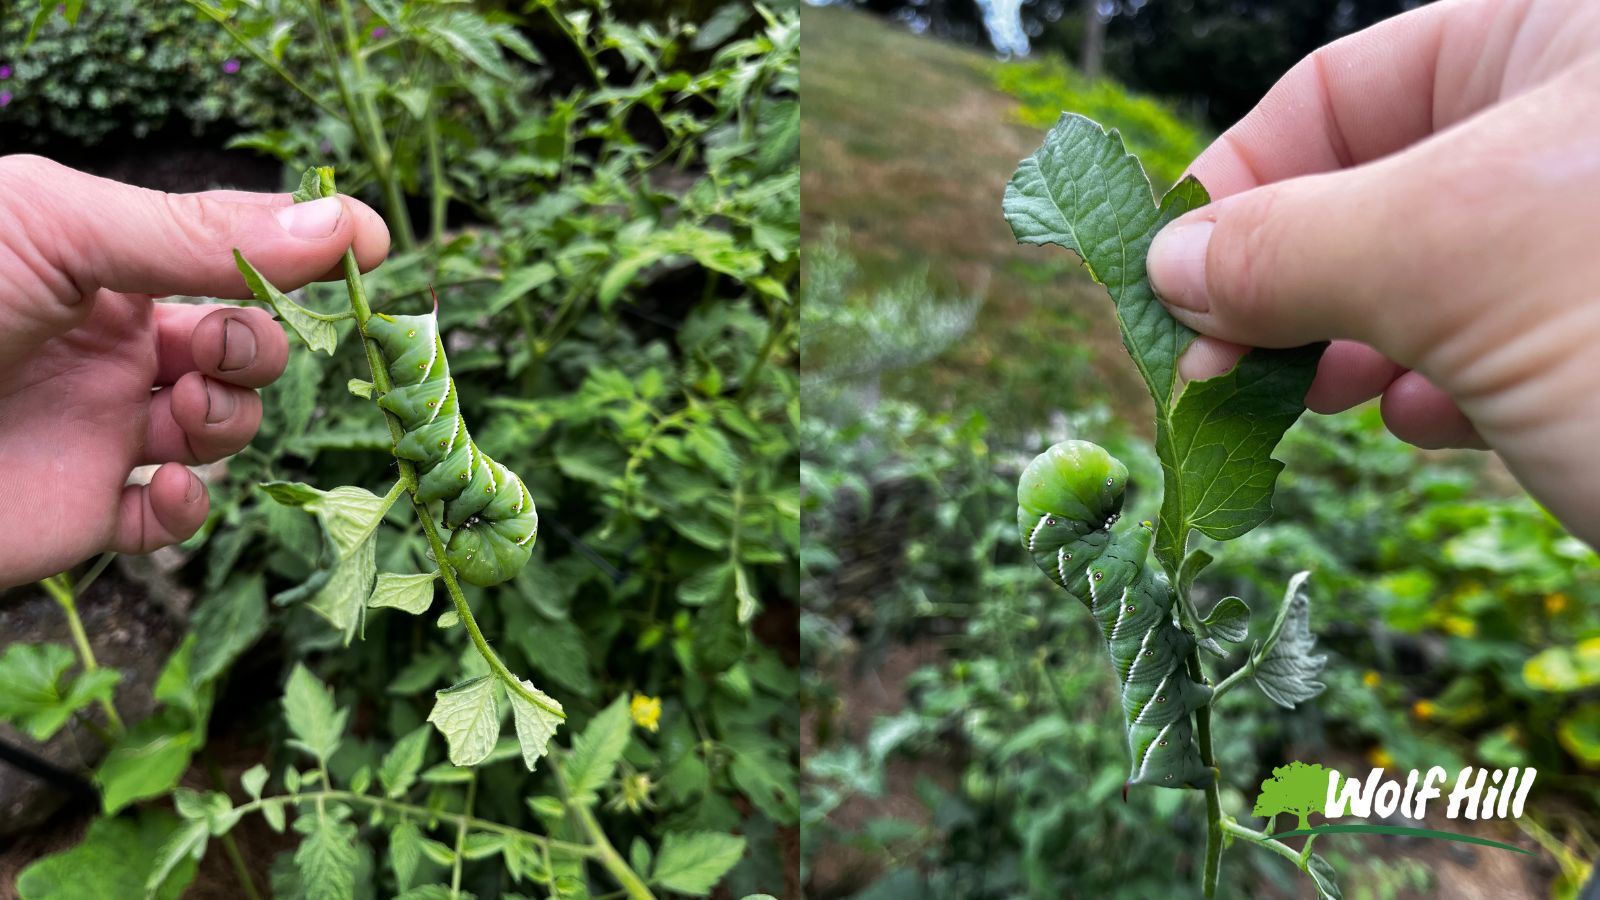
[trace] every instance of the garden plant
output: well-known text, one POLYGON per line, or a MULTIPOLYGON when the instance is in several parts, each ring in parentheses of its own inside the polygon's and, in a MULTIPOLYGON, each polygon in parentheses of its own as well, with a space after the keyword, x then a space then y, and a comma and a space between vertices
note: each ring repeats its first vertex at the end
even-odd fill
MULTIPOLYGON (((281 380, 263 391, 267 414, 259 437, 213 486, 212 513, 172 576, 197 598, 183 638, 148 687, 98 664, 79 612, 121 569, 108 557, 42 584, 66 617, 73 644, 14 644, 0 655, 0 717, 41 742, 69 728, 98 736, 108 749, 92 774, 100 813, 78 846, 32 863, 17 880, 21 897, 178 896, 208 866, 252 897, 659 896, 788 892, 785 857, 796 823, 793 657, 784 649, 783 616, 796 594, 795 325, 798 16, 734 4, 695 20, 631 25, 606 9, 425 3, 194 3, 190 30, 231 39, 247 72, 280 80, 297 112, 246 113, 234 143, 305 170, 297 200, 353 191, 379 199, 397 249, 381 270, 362 276, 347 253, 343 284, 285 297, 240 257, 243 280, 301 342, 281 380), (153 693, 154 712, 130 719, 118 705, 135 688, 153 693), (410 224, 417 207, 428 217, 423 237, 410 224)), ((47 3, 37 24, 43 40, 72 27, 47 3)))
POLYGON ((1085 441, 1058 443, 1028 465, 1019 483, 1017 520, 1023 543, 1041 569, 1089 609, 1099 625, 1120 681, 1132 767, 1125 783, 1204 791, 1208 827, 1202 891, 1215 896, 1225 843, 1243 840, 1282 855, 1310 876, 1323 897, 1339 897, 1331 866, 1312 851, 1313 837, 1295 849, 1266 833, 1245 826, 1221 809, 1212 709, 1228 692, 1250 679, 1277 703, 1291 708, 1320 694, 1324 657, 1315 653, 1304 572, 1291 579, 1269 634, 1251 648, 1245 664, 1218 681, 1208 677, 1200 650, 1226 657, 1226 645, 1247 639, 1250 608, 1238 597, 1225 597, 1202 615, 1190 597, 1195 581, 1215 557, 1190 545, 1195 534, 1223 542, 1243 536, 1269 517, 1274 486, 1283 465, 1269 455, 1300 414, 1323 346, 1251 351, 1229 372, 1206 380, 1182 382, 1176 363, 1197 334, 1169 316, 1156 299, 1143 266, 1150 240, 1163 224, 1209 201, 1202 185, 1187 177, 1155 203, 1144 171, 1115 133, 1082 116, 1064 114, 1039 151, 1023 163, 1005 191, 1004 212, 1020 242, 1058 244, 1080 254, 1092 277, 1111 293, 1124 343, 1153 398, 1156 410, 1156 451, 1164 480, 1160 513, 1156 521, 1119 522, 1129 470, 1099 446, 1085 441))

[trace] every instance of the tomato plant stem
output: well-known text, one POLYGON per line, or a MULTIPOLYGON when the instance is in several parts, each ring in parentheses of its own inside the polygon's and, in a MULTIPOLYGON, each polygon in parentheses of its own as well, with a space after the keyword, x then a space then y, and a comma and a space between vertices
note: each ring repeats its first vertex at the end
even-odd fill
MULTIPOLYGON (((393 170, 392 154, 379 124, 377 130, 373 130, 376 114, 370 95, 363 95, 361 103, 343 71, 344 59, 341 55, 320 0, 312 0, 308 5, 314 30, 341 102, 347 112, 345 117, 365 157, 370 161, 375 178, 381 185, 385 197, 386 216, 396 247, 403 251, 412 249, 415 242, 403 193, 393 170)), ((346 46, 352 71, 359 86, 364 90, 367 83, 365 65, 354 37, 353 24, 346 21, 346 46)), ((348 15, 347 5, 340 14, 348 15)))
MULTIPOLYGON (((222 833, 220 840, 243 890, 248 900, 262 900, 245 860, 231 831, 222 833)), ((221 771, 208 747, 202 753, 204 767, 213 789, 221 793, 226 793, 227 789, 221 771)))
MULTIPOLYGON (((1216 698, 1214 693, 1212 701, 1195 711, 1196 735, 1201 762, 1212 772, 1212 779, 1204 790, 1207 813, 1207 838, 1202 883, 1205 898, 1215 898, 1220 874, 1220 864, 1223 847, 1223 818, 1220 805, 1220 772, 1216 766, 1211 731, 1211 703, 1216 698)), ((1188 596, 1187 587, 1176 570, 1163 561, 1170 582, 1177 596, 1180 622, 1192 635, 1198 626, 1198 616, 1188 596)), ((1200 660, 1198 646, 1193 646, 1187 656, 1186 665, 1190 679, 1200 684, 1209 683, 1200 660)), ((1179 535, 1177 547, 1187 547, 1188 534, 1179 535)), ((1173 558, 1182 560, 1181 551, 1173 558)))
MULTIPOLYGON (((565 713, 533 692, 511 672, 484 637, 458 583, 453 566, 449 564, 437 524, 426 504, 416 498, 417 475, 414 464, 409 460, 397 459, 401 479, 411 494, 412 504, 440 570, 440 574, 461 621, 475 647, 507 689, 546 712, 564 719, 565 713)), ((343 260, 343 269, 351 305, 367 356, 375 391, 379 397, 393 388, 382 353, 376 342, 367 335, 367 324, 372 315, 359 268, 352 250, 346 250, 343 260)), ((393 442, 398 444, 404 433, 398 418, 387 410, 383 412, 393 442)))
POLYGON ((654 895, 644 881, 609 841, 588 805, 578 798, 573 797, 562 768, 561 754, 553 747, 550 752, 551 768, 564 804, 569 813, 573 816, 589 841, 594 857, 619 884, 625 895, 635 900, 654 900, 654 895))
MULTIPOLYGON (((80 662, 86 673, 97 671, 99 667, 76 607, 76 593, 69 575, 63 573, 46 579, 40 583, 63 610, 80 662)), ((111 738, 119 737, 126 731, 125 726, 114 705, 108 698, 100 698, 99 704, 106 717, 111 738)))
POLYGON ((314 803, 339 802, 381 809, 417 818, 424 823, 438 821, 458 826, 465 825, 469 830, 502 834, 529 841, 543 852, 578 858, 592 858, 598 855, 597 850, 589 846, 555 839, 496 822, 475 817, 344 790, 325 789, 264 797, 236 807, 234 811, 242 815, 258 811, 270 803, 314 803))
POLYGON ((1301 870, 1305 870, 1310 856, 1309 848, 1316 835, 1308 836, 1305 847, 1299 852, 1282 842, 1264 833, 1241 825, 1230 818, 1223 818, 1220 823, 1221 829, 1237 837, 1248 840, 1292 862, 1301 870))
POLYGON ((468 781, 466 796, 463 807, 463 820, 458 823, 452 862, 451 885, 451 900, 460 897, 460 885, 464 859, 465 841, 469 830, 466 823, 466 816, 470 816, 474 807, 478 783, 477 774, 474 770, 468 781))

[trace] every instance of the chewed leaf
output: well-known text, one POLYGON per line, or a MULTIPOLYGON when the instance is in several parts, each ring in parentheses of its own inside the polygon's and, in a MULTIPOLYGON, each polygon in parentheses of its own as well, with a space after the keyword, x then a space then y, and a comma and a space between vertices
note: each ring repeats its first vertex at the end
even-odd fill
POLYGON ((1290 579, 1275 628, 1277 639, 1259 663, 1254 674, 1256 683, 1268 698, 1286 708, 1291 708, 1320 694, 1327 686, 1316 679, 1326 665, 1327 656, 1314 653, 1315 638, 1310 631, 1310 602, 1304 588, 1310 572, 1300 572, 1290 579))
POLYGON ((439 577, 437 572, 422 574, 398 574, 385 572, 379 574, 371 594, 367 601, 369 607, 393 607, 415 615, 425 613, 432 604, 435 594, 434 582, 439 577))
POLYGON ((1248 606, 1240 597, 1231 596, 1221 599, 1202 622, 1216 638, 1232 643, 1240 643, 1248 636, 1250 611, 1248 606))
POLYGON ((249 263, 239 251, 234 250, 236 263, 252 293, 258 301, 271 308, 284 325, 296 335, 311 351, 320 351, 331 355, 337 344, 337 334, 333 323, 302 307, 271 284, 249 263))
POLYGON ((457 766, 472 766, 481 762, 493 751, 499 732, 499 710, 496 698, 496 682, 493 676, 481 676, 458 684, 446 690, 436 692, 436 703, 428 718, 447 739, 450 761, 457 766))
POLYGON ((562 710, 561 704, 535 688, 529 681, 519 679, 520 684, 544 705, 535 704, 516 690, 509 691, 513 711, 515 727, 524 762, 529 771, 534 771, 538 760, 548 753, 548 746, 562 720, 550 710, 562 710))

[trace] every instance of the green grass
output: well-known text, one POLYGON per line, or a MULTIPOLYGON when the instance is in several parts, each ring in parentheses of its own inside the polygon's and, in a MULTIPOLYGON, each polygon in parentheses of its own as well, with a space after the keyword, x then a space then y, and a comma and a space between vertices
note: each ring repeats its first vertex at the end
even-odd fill
POLYGON ((1046 422, 1052 412, 1103 404, 1137 432, 1148 429, 1148 397, 1120 343, 1107 298, 1064 249, 1017 246, 1000 213, 1001 194, 1018 161, 1036 149, 1050 120, 1039 112, 1059 88, 1062 105, 1084 100, 1086 112, 1120 111, 1130 135, 1187 132, 1166 108, 1099 84, 1074 86, 1048 63, 997 63, 990 56, 908 33, 871 15, 837 7, 807 8, 802 13, 804 112, 802 124, 803 245, 815 246, 830 226, 841 227, 868 288, 898 283, 909 273, 926 269, 931 289, 944 295, 981 297, 983 304, 973 329, 938 358, 885 381, 885 389, 935 410, 983 409, 1002 437, 1020 436, 1046 422), (1026 105, 999 88, 1001 83, 1028 97, 1026 105))

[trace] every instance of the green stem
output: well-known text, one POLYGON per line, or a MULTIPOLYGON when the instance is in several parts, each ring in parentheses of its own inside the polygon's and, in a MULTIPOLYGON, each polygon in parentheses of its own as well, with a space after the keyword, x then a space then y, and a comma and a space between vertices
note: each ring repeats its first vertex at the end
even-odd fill
POLYGON ((653 900, 654 896, 647 885, 609 841, 595 818, 591 809, 582 805, 571 807, 592 846, 597 852, 596 859, 618 883, 627 896, 636 900, 653 900))
POLYGON ((609 841, 589 807, 573 798, 562 768, 562 762, 557 751, 552 749, 552 771, 565 806, 575 819, 589 841, 589 845, 593 852, 592 856, 616 881, 628 897, 634 900, 654 900, 654 895, 644 881, 632 868, 609 841))
MULTIPOLYGON (((96 671, 99 667, 76 607, 76 595, 69 575, 62 573, 46 579, 40 583, 63 610, 80 662, 86 673, 96 671)), ((123 722, 110 699, 103 697, 98 702, 106 717, 112 738, 121 736, 126 730, 123 722)))
MULTIPOLYGON (((565 718, 564 712, 533 692, 511 672, 485 639, 466 600, 450 564, 436 523, 426 503, 417 499, 415 492, 418 481, 415 465, 410 461, 397 458, 400 477, 412 494, 412 504, 440 570, 440 575, 474 646, 506 687, 528 702, 561 719, 565 718)), ((347 249, 343 258, 343 269, 353 312, 365 348, 376 396, 380 396, 393 388, 380 348, 367 333, 367 324, 372 314, 358 266, 353 251, 347 249)), ((399 420, 392 412, 383 411, 393 442, 397 445, 405 434, 399 420)))
MULTIPOLYGON (((1212 772, 1213 777, 1204 790, 1207 812, 1207 836, 1202 884, 1203 893, 1206 898, 1215 898, 1220 875, 1220 865, 1223 848, 1223 817, 1220 805, 1220 772, 1216 766, 1211 729, 1211 714, 1213 699, 1195 712, 1196 736, 1202 763, 1212 772)), ((1192 631, 1198 624, 1198 617, 1189 600, 1186 589, 1178 572, 1163 565, 1178 597, 1181 623, 1192 631)), ((1200 660, 1198 646, 1189 651, 1186 662, 1189 677, 1198 684, 1208 683, 1200 660)), ((1186 534, 1180 537, 1179 547, 1187 546, 1186 534)), ((1180 552, 1176 558, 1183 559, 1180 552)))
POLYGON ((74 589, 75 594, 81 595, 88 590, 117 556, 116 552, 105 552, 96 561, 75 584, 74 589))
MULTIPOLYGON (((222 845, 248 900, 262 900, 256 887, 248 867, 230 831, 221 835, 222 845)), ((221 773, 208 747, 203 753, 203 760, 208 778, 214 790, 225 794, 227 790, 221 773)))
POLYGON ((240 815, 255 812, 268 803, 283 801, 296 803, 311 802, 340 802, 378 808, 413 817, 425 822, 436 820, 459 826, 464 825, 471 830, 503 834, 529 841, 545 852, 551 852, 574 858, 594 858, 597 854, 596 849, 589 846, 555 839, 492 821, 369 795, 334 789, 269 796, 235 807, 240 815))
MULTIPOLYGON (((1211 730, 1211 706, 1207 704, 1196 711, 1196 734, 1202 763, 1213 771, 1213 779, 1205 788, 1207 812, 1207 838, 1205 864, 1203 879, 1203 891, 1207 898, 1214 897, 1219 879, 1222 848, 1222 819, 1219 784, 1221 777, 1215 763, 1211 730)), ((1204 684, 1204 678, 1197 651, 1191 651, 1187 662, 1191 677, 1204 684)))
MULTIPOLYGON (((465 841, 468 830, 464 820, 458 823, 452 865, 451 894, 452 900, 460 896, 460 885, 463 865, 465 841)), ((477 788, 476 770, 469 779, 463 811, 463 816, 470 816, 474 806, 477 788)))
POLYGON ((430 97, 427 114, 424 119, 424 127, 432 193, 431 198, 431 236, 436 245, 443 245, 447 209, 451 191, 444 175, 438 127, 430 97))
POLYGON ((494 673, 508 689, 515 692, 528 702, 550 714, 562 719, 566 718, 565 713, 558 707, 534 693, 516 676, 509 669, 498 655, 489 645, 475 619, 455 576, 454 569, 445 559, 445 547, 431 514, 424 503, 417 501, 413 493, 413 505, 423 526, 424 533, 440 567, 440 573, 460 619, 475 647, 494 673))
POLYGON ((656 441, 671 428, 684 426, 688 423, 693 407, 686 407, 669 415, 658 417, 658 421, 636 446, 626 464, 623 477, 624 507, 631 510, 638 467, 649 455, 656 441))
POLYGON ((597 66, 581 39, 569 22, 554 6, 554 2, 546 2, 541 5, 548 14, 551 20, 576 49, 583 61, 591 78, 598 87, 605 87, 604 79, 597 66))
POLYGON ((405 209, 404 196, 393 164, 394 156, 379 113, 366 66, 365 56, 361 53, 359 33, 348 0, 336 0, 345 41, 345 50, 356 84, 356 96, 374 146, 381 160, 387 203, 392 207, 398 204, 403 232, 402 249, 409 249, 414 243, 409 214, 405 209))
MULTIPOLYGON (((377 132, 371 131, 376 108, 371 105, 370 96, 365 96, 366 106, 359 102, 342 70, 342 60, 320 0, 307 0, 316 34, 338 94, 347 114, 347 121, 383 190, 388 220, 396 247, 402 251, 412 249, 415 242, 403 194, 392 170, 392 155, 379 125, 377 132)), ((352 72, 365 90, 366 70, 355 43, 352 23, 347 25, 346 47, 350 55, 352 72)), ((348 7, 342 3, 341 15, 348 15, 348 7)))
POLYGON ((342 122, 346 121, 345 117, 335 108, 321 99, 304 86, 296 79, 274 58, 257 47, 227 21, 226 15, 194 0, 185 0, 188 5, 214 21, 245 51, 265 66, 289 86, 331 117, 342 122))
POLYGON ((742 403, 754 389, 758 378, 780 340, 785 336, 789 327, 789 317, 785 314, 781 314, 774 318, 770 318, 769 332, 756 357, 742 377, 736 401, 742 403))
POLYGON ((1263 833, 1238 824, 1230 818, 1223 818, 1220 823, 1221 829, 1241 838, 1248 840, 1287 859, 1303 871, 1306 867, 1305 859, 1310 858, 1308 853, 1303 859, 1301 851, 1297 851, 1282 842, 1263 833))

